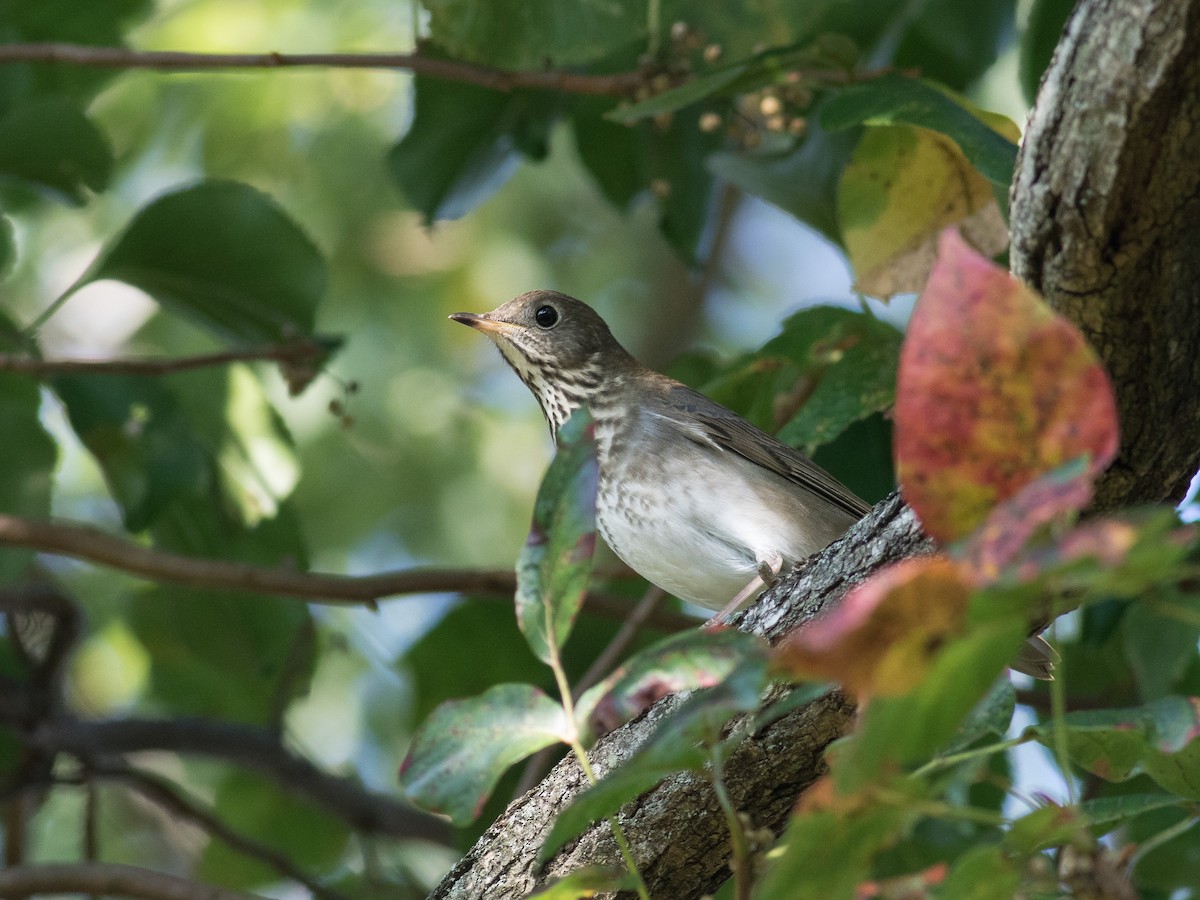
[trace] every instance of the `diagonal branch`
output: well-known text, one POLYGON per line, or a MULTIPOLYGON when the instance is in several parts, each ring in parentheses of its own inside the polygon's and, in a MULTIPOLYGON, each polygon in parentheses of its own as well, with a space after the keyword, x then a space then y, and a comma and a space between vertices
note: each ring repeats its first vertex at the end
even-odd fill
POLYGON ((21 736, 25 745, 47 754, 65 753, 88 762, 109 756, 149 751, 163 751, 214 758, 266 774, 287 791, 307 798, 362 832, 448 843, 451 830, 439 819, 392 798, 366 790, 353 779, 331 775, 284 746, 277 735, 262 728, 198 718, 185 718, 164 720, 138 719, 92 721, 64 718, 41 723, 21 736))
POLYGON ((79 359, 44 359, 20 354, 0 353, 0 371, 34 376, 40 378, 62 375, 114 375, 159 376, 225 365, 238 362, 271 361, 290 365, 314 363, 329 352, 329 348, 318 341, 303 340, 294 342, 253 348, 241 348, 177 358, 157 358, 151 357, 95 360, 79 359))
POLYGON ((0 44, 0 63, 52 63, 103 68, 173 71, 264 69, 304 67, 389 69, 404 69, 419 75, 472 84, 498 91, 509 92, 519 89, 549 90, 566 93, 622 97, 631 96, 647 82, 648 76, 642 72, 590 75, 555 69, 535 71, 511 71, 454 60, 435 58, 418 53, 200 53, 138 50, 116 47, 102 47, 61 43, 0 44))
MULTIPOLYGON (((147 547, 106 533, 92 526, 58 520, 29 519, 0 513, 0 545, 18 546, 101 564, 150 579, 204 589, 242 591, 335 604, 375 605, 378 600, 398 595, 458 592, 511 598, 516 588, 513 570, 477 570, 418 568, 362 576, 316 573, 187 556, 147 547)), ((632 604, 626 597, 590 594, 585 608, 595 614, 619 620, 627 616, 632 604)), ((674 631, 695 625, 695 619, 667 610, 657 610, 648 621, 657 628, 674 631)))
POLYGON ((154 900, 254 900, 253 895, 198 883, 183 877, 128 865, 101 863, 50 864, 13 867, 0 871, 0 896, 12 900, 40 895, 82 894, 98 896, 107 895, 154 900))

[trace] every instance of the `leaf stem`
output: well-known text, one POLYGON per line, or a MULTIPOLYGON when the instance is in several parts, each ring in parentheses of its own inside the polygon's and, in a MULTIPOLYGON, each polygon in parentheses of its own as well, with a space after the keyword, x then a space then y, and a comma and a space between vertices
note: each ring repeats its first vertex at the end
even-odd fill
POLYGON ((981 757, 989 756, 1018 746, 1031 740, 1032 736, 1027 734, 1023 734, 1016 737, 970 750, 933 759, 912 773, 912 777, 917 778, 981 757))
POLYGON ((733 854, 731 865, 734 877, 735 900, 750 900, 753 878, 751 854, 744 827, 740 817, 728 794, 724 779, 724 745, 719 742, 710 745, 711 779, 718 802, 725 816, 729 830, 733 854))
POLYGON ((661 40, 660 34, 661 30, 661 0, 648 0, 647 12, 648 44, 648 52, 651 57, 656 56, 659 52, 661 40))

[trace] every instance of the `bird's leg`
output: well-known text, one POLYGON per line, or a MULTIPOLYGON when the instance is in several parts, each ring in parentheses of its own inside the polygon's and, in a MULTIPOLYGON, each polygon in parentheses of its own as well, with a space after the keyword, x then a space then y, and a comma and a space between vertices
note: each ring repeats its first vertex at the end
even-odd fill
POLYGON ((754 596, 763 588, 771 586, 777 581, 783 565, 783 557, 776 553, 758 563, 758 574, 720 611, 708 620, 702 627, 709 632, 715 630, 724 623, 724 619, 734 613, 749 599, 754 596))

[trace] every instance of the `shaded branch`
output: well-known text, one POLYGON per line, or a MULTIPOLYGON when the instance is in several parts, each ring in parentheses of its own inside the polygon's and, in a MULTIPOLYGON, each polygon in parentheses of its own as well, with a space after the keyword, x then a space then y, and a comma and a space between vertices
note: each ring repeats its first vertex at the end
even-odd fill
MULTIPOLYGON (((408 569, 363 576, 305 572, 219 560, 197 558, 151 548, 110 535, 92 526, 60 520, 43 520, 0 514, 0 545, 18 546, 104 565, 149 579, 203 589, 243 591, 330 604, 360 604, 373 606, 381 599, 404 594, 465 593, 511 597, 515 590, 515 573, 511 570, 473 570, 430 568, 408 569)), ((586 608, 589 612, 620 620, 627 615, 632 603, 624 597, 590 594, 586 608)), ((695 619, 660 609, 651 618, 652 625, 671 631, 695 625, 695 619)))
POLYGON ((306 67, 373 69, 404 69, 419 75, 476 85, 498 91, 508 92, 519 89, 549 90, 573 94, 630 96, 648 80, 643 72, 630 72, 605 75, 589 75, 554 69, 535 71, 511 71, 454 60, 434 58, 417 53, 198 53, 167 51, 152 51, 56 43, 0 44, 0 63, 50 63, 103 68, 173 71, 263 69, 306 67))
POLYGON ((139 794, 178 818, 190 822, 239 853, 258 860, 284 876, 306 887, 314 896, 328 900, 342 900, 343 895, 324 886, 298 866, 285 854, 234 829, 221 819, 184 796, 173 784, 151 773, 124 766, 98 766, 88 770, 82 779, 90 784, 99 781, 116 782, 139 794))
MULTIPOLYGON (((591 829, 552 861, 544 874, 535 872, 533 860, 557 814, 588 785, 574 758, 562 760, 538 786, 510 806, 436 888, 431 898, 522 898, 546 878, 563 874, 587 864, 622 864, 606 823, 591 829)), ((685 899, 709 894, 728 877, 729 836, 725 818, 707 776, 681 772, 625 806, 618 817, 652 896, 685 899)), ((772 639, 779 638, 837 601, 853 586, 884 564, 931 549, 911 512, 895 495, 882 503, 842 539, 815 557, 805 569, 786 576, 737 619, 739 627, 772 639)), ((828 743, 845 733, 853 722, 853 706, 836 692, 787 715, 744 741, 725 763, 726 786, 736 807, 751 816, 753 827, 781 831, 799 793, 824 771, 823 752, 828 743)), ((601 776, 630 757, 681 702, 682 695, 673 695, 654 705, 645 715, 606 736, 591 751, 593 764, 601 776)))
POLYGON ((80 864, 50 864, 31 866, 16 866, 0 871, 0 897, 12 900, 43 894, 80 894, 121 896, 149 900, 253 900, 252 895, 198 883, 187 878, 127 865, 104 863, 84 863, 80 864))
POLYGON ((163 720, 141 719, 91 721, 63 718, 44 722, 20 736, 27 746, 47 754, 67 753, 88 763, 101 757, 148 751, 163 751, 215 758, 265 774, 290 794, 302 795, 348 823, 354 830, 403 838, 417 838, 447 844, 450 840, 450 831, 443 821, 390 797, 368 791, 353 779, 332 775, 285 747, 274 733, 250 726, 197 718, 163 720))

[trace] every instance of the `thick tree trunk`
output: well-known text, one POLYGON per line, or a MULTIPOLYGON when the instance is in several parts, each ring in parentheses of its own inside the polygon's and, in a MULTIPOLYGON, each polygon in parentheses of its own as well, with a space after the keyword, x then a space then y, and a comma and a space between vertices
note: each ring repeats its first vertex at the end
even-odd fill
MULTIPOLYGON (((1122 454, 1099 499, 1106 508, 1179 496, 1198 464, 1200 408, 1194 397, 1200 377, 1200 121, 1200 0, 1083 0, 1077 8, 1048 73, 1027 132, 1012 195, 1012 268, 1083 328, 1107 362, 1117 387, 1124 434, 1122 454)), ((545 874, 533 872, 533 859, 555 816, 585 785, 577 765, 567 759, 527 795, 514 802, 434 892, 434 898, 520 898, 546 878, 591 863, 619 863, 607 828, 594 828, 552 861, 545 874)), ((681 774, 627 805, 620 817, 654 898, 702 897, 727 877, 728 833, 705 780, 681 774)), ((808 620, 882 565, 929 549, 911 513, 893 496, 801 573, 778 585, 740 619, 739 627, 773 638, 808 620)), ((851 725, 852 709, 838 694, 796 711, 746 742, 727 768, 732 795, 756 826, 780 830, 798 793, 822 772, 822 749, 851 725)), ((600 772, 608 771, 642 744, 678 699, 666 697, 643 717, 599 741, 594 751, 600 772)))
POLYGON ((1200 4, 1194 0, 1093 0, 1078 6, 1045 76, 1025 136, 1011 196, 1012 269, 1080 327, 1104 359, 1116 387, 1122 431, 1121 454, 1098 488, 1097 505, 1103 509, 1138 501, 1181 500, 1200 460, 1200 273, 1200 4))

